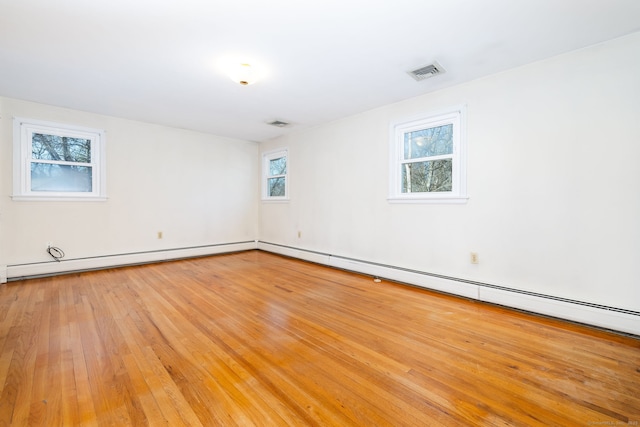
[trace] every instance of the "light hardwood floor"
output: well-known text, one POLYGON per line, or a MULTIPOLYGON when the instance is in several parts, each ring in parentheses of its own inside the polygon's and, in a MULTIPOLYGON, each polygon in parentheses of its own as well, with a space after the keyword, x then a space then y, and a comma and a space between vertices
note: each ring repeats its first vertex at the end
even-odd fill
POLYGON ((430 426, 491 425, 508 426, 637 425, 640 421, 640 340, 388 282, 374 283, 370 278, 257 251, 241 253, 17 282, 0 286, 0 426, 108 425, 195 426, 430 426))

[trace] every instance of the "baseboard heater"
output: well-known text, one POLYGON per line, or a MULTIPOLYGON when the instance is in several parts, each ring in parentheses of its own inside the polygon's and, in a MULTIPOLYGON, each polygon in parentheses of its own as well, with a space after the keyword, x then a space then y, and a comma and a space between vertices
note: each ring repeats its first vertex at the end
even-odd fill
POLYGON ((634 335, 640 335, 640 312, 563 298, 490 284, 446 276, 351 258, 273 243, 257 241, 257 249, 308 261, 421 287, 437 291, 535 313, 634 335))
POLYGON ((59 262, 53 261, 8 265, 0 273, 0 282, 12 281, 26 279, 94 270, 144 264, 164 261, 243 251, 256 249, 257 244, 255 240, 247 241, 223 243, 177 248, 135 252, 69 259, 63 259, 59 262))

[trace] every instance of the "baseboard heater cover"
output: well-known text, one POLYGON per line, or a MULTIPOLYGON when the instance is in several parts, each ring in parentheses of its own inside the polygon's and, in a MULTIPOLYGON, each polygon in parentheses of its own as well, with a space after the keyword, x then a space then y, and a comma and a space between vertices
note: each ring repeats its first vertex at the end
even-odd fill
POLYGON ((187 258, 250 250, 256 249, 257 241, 243 241, 181 248, 157 250, 82 258, 63 260, 59 262, 54 261, 24 264, 10 265, 6 266, 6 281, 10 281, 68 273, 142 264, 187 258))
POLYGON ((557 299, 531 295, 515 292, 506 291, 502 289, 480 288, 480 295, 479 300, 549 316, 580 323, 588 324, 611 330, 640 335, 640 314, 627 310, 619 310, 595 305, 575 303, 557 299))
POLYGON ((634 335, 640 335, 640 312, 622 309, 560 298, 461 279, 454 278, 413 270, 313 251, 268 242, 258 241, 257 249, 318 263, 337 268, 356 272, 468 298, 553 317, 634 335))

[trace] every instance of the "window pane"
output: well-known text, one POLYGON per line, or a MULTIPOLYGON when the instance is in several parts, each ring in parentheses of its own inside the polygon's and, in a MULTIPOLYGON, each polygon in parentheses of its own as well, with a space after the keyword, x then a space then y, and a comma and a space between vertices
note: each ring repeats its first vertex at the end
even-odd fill
POLYGON ((424 129, 412 132, 408 132, 404 134, 404 159, 411 159, 449 154, 453 154, 453 124, 424 129))
POLYGON ((421 162, 402 164, 402 193, 408 193, 441 192, 452 191, 452 159, 445 159, 435 161, 421 162))
POLYGON ((62 136, 34 133, 32 137, 32 158, 39 160, 49 160, 64 161, 82 163, 91 163, 91 139, 64 137, 62 136))
POLYGON ((268 193, 269 197, 285 197, 285 177, 280 177, 278 178, 272 178, 268 179, 268 193))
POLYGON ((38 163, 31 163, 31 191, 81 192, 92 192, 92 168, 83 166, 58 165, 54 164, 38 163))
POLYGON ((270 160, 269 165, 269 175, 271 176, 278 175, 282 175, 286 174, 286 157, 282 157, 276 159, 270 160))

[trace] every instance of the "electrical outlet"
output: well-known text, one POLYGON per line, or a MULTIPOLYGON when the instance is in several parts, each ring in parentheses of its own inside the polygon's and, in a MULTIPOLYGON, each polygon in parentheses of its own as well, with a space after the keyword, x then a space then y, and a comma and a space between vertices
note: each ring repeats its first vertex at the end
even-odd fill
POLYGON ((470 255, 470 262, 473 264, 479 264, 479 260, 478 253, 474 252, 471 252, 470 255))
POLYGON ((163 233, 162 231, 158 231, 157 233, 157 237, 158 239, 162 239, 163 237, 163 233))
POLYGON ((297 233, 297 237, 300 238, 301 238, 301 231, 298 231, 297 233))

